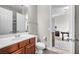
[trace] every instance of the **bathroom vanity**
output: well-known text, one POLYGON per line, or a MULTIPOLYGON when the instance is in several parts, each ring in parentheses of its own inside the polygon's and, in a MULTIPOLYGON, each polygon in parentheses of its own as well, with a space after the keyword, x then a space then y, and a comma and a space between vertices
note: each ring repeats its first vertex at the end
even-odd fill
MULTIPOLYGON (((15 39, 9 39, 9 41, 1 43, 1 41, 0 41, 1 44, 0 44, 0 54, 35 54, 35 40, 36 40, 36 37, 33 36, 32 35, 28 35, 27 37, 18 38, 19 39, 15 38, 15 39)), ((3 40, 5 40, 4 38, 3 40)), ((2 40, 0 39, 0 40, 2 40)))

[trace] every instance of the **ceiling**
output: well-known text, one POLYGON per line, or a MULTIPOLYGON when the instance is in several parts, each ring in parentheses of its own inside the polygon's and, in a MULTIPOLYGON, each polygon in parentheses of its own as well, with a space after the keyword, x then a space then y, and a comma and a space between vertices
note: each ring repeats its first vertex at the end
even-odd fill
POLYGON ((52 8, 63 8, 69 6, 67 5, 52 5, 52 8))
POLYGON ((68 11, 69 7, 68 5, 52 5, 52 15, 55 16, 57 15, 66 13, 68 11))

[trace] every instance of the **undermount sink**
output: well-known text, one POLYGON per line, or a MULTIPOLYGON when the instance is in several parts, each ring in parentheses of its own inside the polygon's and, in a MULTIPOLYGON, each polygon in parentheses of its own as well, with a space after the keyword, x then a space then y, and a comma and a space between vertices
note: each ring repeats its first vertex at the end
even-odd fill
POLYGON ((3 38, 0 40, 0 44, 4 44, 10 42, 16 38, 14 37, 6 37, 8 38, 3 38))
POLYGON ((31 36, 28 34, 21 34, 17 35, 10 37, 0 39, 0 44, 2 44, 3 45, 8 43, 17 41, 23 39, 21 38, 25 39, 23 38, 29 38, 31 36))
POLYGON ((12 44, 21 40, 23 40, 21 39, 26 37, 24 36, 19 37, 11 36, 13 37, 1 38, 0 41, 0 45, 4 47, 6 46, 4 45, 7 45, 12 44))

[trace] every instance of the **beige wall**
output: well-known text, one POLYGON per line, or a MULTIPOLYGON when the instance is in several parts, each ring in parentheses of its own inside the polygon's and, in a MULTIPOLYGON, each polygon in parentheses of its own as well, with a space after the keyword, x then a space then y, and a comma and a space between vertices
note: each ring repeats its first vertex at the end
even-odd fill
POLYGON ((30 7, 29 5, 28 12, 28 19, 29 17, 28 22, 28 29, 29 33, 37 35, 38 31, 37 33, 37 25, 38 27, 37 20, 37 6, 35 5, 31 5, 30 7))
POLYGON ((44 35, 45 36, 47 37, 47 45, 50 46, 52 45, 52 42, 50 38, 50 34, 48 29, 50 25, 50 6, 43 6, 45 5, 38 6, 40 5, 37 6, 33 5, 35 6, 30 6, 28 10, 29 10, 29 16, 28 14, 29 17, 28 24, 29 22, 28 26, 29 24, 28 31, 29 29, 29 33, 38 35, 39 39, 43 41, 42 39, 44 35))
POLYGON ((39 40, 40 38, 43 42, 42 38, 45 37, 43 36, 47 37, 47 42, 46 40, 48 47, 50 47, 52 42, 50 38, 50 33, 48 29, 50 26, 50 6, 46 6, 42 5, 40 6, 38 6, 38 32, 39 40))

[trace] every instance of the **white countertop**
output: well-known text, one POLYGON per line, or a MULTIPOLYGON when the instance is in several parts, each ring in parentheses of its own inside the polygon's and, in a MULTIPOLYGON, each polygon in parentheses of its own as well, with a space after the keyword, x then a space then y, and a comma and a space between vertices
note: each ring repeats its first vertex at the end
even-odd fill
POLYGON ((8 37, 10 36, 4 38, 0 38, 0 49, 11 45, 22 41, 27 40, 34 37, 38 37, 36 35, 26 34, 27 35, 23 35, 19 37, 12 36, 8 37))

